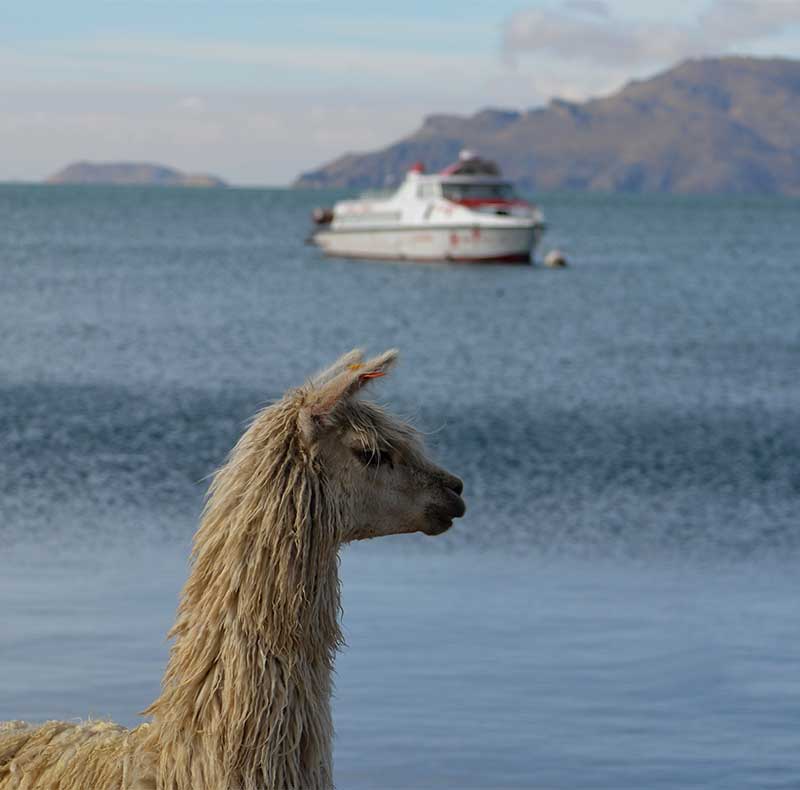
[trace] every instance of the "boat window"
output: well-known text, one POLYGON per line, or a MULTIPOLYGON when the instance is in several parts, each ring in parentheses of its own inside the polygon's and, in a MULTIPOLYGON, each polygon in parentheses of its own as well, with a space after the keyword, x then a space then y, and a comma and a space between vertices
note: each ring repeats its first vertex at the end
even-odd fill
POLYGON ((515 197, 512 185, 507 183, 482 184, 458 183, 443 183, 442 188, 443 196, 447 199, 455 201, 468 200, 511 200, 515 197))

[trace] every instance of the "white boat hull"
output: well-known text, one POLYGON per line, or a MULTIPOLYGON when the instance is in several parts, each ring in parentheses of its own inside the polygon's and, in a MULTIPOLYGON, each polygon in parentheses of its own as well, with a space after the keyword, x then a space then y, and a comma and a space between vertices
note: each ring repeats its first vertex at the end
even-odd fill
POLYGON ((320 229, 313 236, 313 241, 328 254, 335 256, 377 259, 468 262, 529 262, 544 229, 541 223, 517 223, 513 226, 487 227, 476 224, 460 226, 420 226, 416 227, 343 229, 331 228, 320 229))

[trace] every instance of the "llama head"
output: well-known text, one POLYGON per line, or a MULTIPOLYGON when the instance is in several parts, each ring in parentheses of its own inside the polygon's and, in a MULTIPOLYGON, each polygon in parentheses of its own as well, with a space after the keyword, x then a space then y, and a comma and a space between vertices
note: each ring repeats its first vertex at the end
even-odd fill
POLYGON ((359 351, 348 354, 323 373, 258 413, 212 481, 203 519, 194 540, 194 567, 184 592, 181 615, 172 634, 178 637, 189 629, 193 617, 206 609, 235 618, 248 630, 256 625, 267 649, 277 654, 310 653, 332 663, 334 647, 339 644, 338 548, 345 541, 418 531, 431 535, 443 533, 465 510, 461 480, 427 460, 414 430, 358 395, 373 379, 383 376, 396 359, 396 352, 390 351, 364 362, 359 351))
POLYGON ((432 536, 444 533, 465 511, 461 480, 433 463, 425 456, 420 439, 414 430, 376 405, 361 399, 359 394, 372 380, 383 376, 397 359, 397 351, 391 350, 364 362, 360 351, 351 351, 301 389, 299 428, 306 451, 325 477, 329 495, 345 504, 342 541, 346 541, 419 531, 432 536))

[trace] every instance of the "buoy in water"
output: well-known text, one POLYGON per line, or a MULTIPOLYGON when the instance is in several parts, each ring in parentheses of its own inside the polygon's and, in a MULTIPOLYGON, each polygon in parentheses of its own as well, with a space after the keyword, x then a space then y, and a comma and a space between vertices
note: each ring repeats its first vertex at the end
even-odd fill
POLYGON ((550 268, 565 268, 568 264, 566 257, 560 250, 555 249, 548 252, 543 261, 544 265, 550 268))

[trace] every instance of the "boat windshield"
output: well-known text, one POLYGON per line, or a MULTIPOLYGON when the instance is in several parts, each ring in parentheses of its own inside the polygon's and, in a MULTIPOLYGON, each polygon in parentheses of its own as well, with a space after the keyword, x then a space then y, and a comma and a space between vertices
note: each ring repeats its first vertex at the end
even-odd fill
POLYGON ((454 201, 473 200, 513 200, 515 196, 512 185, 508 183, 450 183, 444 182, 442 186, 442 193, 444 198, 454 201))

